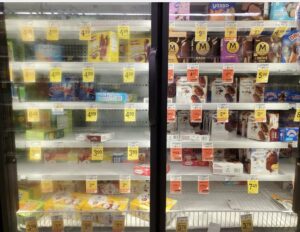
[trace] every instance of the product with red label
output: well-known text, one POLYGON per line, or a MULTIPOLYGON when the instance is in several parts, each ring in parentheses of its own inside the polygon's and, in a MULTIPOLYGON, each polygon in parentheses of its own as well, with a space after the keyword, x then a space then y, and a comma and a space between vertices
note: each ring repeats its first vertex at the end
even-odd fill
MULTIPOLYGON (((134 168, 134 173, 138 175, 146 176, 150 176, 150 164, 143 164, 139 165, 136 165, 134 168)), ((169 163, 166 167, 166 171, 167 173, 170 171, 170 167, 169 163)))
POLYGON ((284 63, 294 63, 299 62, 300 48, 300 32, 297 30, 292 30, 294 31, 290 31, 283 36, 282 39, 282 49, 281 62, 284 63))
POLYGON ((184 148, 182 152, 182 158, 183 156, 182 163, 183 165, 188 166, 209 166, 209 162, 207 161, 202 161, 201 156, 201 149, 194 149, 184 148))

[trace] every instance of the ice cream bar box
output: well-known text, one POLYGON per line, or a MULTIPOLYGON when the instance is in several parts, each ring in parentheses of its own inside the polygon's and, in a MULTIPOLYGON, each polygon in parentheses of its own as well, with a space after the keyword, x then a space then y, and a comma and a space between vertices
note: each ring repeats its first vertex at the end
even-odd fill
POLYGON ((26 139, 29 140, 51 140, 58 139, 64 137, 64 129, 29 129, 31 130, 26 130, 26 139))

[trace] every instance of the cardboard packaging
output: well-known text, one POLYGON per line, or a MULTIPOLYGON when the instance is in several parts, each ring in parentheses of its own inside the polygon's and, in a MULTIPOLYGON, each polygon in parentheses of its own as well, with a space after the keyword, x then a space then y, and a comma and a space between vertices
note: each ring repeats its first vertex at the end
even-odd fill
POLYGON ((282 49, 281 62, 284 63, 294 63, 299 62, 300 48, 300 32, 297 30, 292 30, 285 34, 282 38, 282 49))
POLYGON ((254 45, 253 62, 256 63, 280 63, 282 49, 281 40, 277 38, 273 38, 270 36, 259 36, 254 39, 254 45))
POLYGON ((223 83, 221 78, 212 78, 210 95, 211 99, 211 102, 217 103, 236 102, 237 100, 237 88, 236 79, 233 80, 235 81, 231 84, 225 84, 223 83))
POLYGON ((191 42, 191 52, 192 56, 191 61, 197 63, 216 63, 220 62, 220 38, 213 36, 207 36, 207 41, 205 42, 196 42, 194 37, 191 42))
POLYGON ((168 55, 168 59, 169 63, 186 63, 190 62, 191 52, 191 40, 188 36, 186 32, 182 33, 183 32, 170 32, 169 39, 168 55))
POLYGON ((169 20, 172 21, 186 21, 190 19, 190 15, 189 17, 190 11, 190 3, 188 2, 181 2, 175 1, 177 2, 170 2, 169 5, 169 20))
POLYGON ((240 83, 239 88, 239 102, 251 103, 255 102, 264 102, 264 84, 256 84, 256 81, 254 77, 243 77, 239 78, 240 83))
POLYGON ((236 9, 237 17, 236 15, 236 20, 261 20, 266 19, 268 18, 269 10, 269 3, 261 3, 252 2, 248 3, 237 3, 236 9))
POLYGON ((272 4, 271 2, 270 19, 271 20, 295 20, 297 4, 296 2, 273 2, 272 4))
POLYGON ((88 62, 118 62, 119 60, 119 42, 117 36, 115 32, 110 31, 108 32, 101 32, 93 33, 90 41, 88 41, 88 62))
POLYGON ((130 39, 129 43, 128 52, 128 62, 139 62, 144 63, 148 62, 151 45, 150 38, 138 38, 134 39, 130 39))
POLYGON ((211 21, 231 21, 235 20, 235 3, 219 2, 215 2, 213 3, 209 3, 208 7, 209 19, 211 21))

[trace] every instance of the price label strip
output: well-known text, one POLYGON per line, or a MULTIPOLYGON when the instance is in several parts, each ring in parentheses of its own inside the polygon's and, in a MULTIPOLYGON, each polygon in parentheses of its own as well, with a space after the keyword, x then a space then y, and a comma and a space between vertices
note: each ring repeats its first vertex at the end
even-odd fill
POLYGON ((39 122, 40 120, 40 114, 39 109, 35 108, 29 108, 31 109, 27 109, 27 121, 30 122, 39 122))
POLYGON ((134 161, 139 159, 139 147, 137 143, 130 143, 128 144, 127 153, 127 159, 130 161, 134 161))
POLYGON ((225 83, 233 83, 234 79, 234 66, 232 65, 224 65, 222 71, 222 82, 225 83))
POLYGON ((182 144, 179 142, 171 142, 170 153, 170 160, 173 161, 182 161, 182 144))
POLYGON ((187 232, 188 230, 188 217, 178 217, 176 223, 176 232, 187 232))
POLYGON ((170 123, 176 122, 176 105, 173 103, 168 103, 167 110, 167 122, 170 123))
POLYGON ((31 42, 35 41, 35 39, 34 30, 32 25, 28 24, 29 25, 22 26, 20 30, 21 36, 21 40, 25 42, 31 42))
POLYGON ((60 103, 56 103, 58 104, 54 104, 53 108, 50 110, 52 111, 52 115, 64 115, 64 109, 62 104, 60 103))
POLYGON ((87 108, 86 111, 86 122, 96 122, 98 118, 98 109, 93 107, 94 108, 87 108))
POLYGON ((93 232, 93 219, 91 215, 85 214, 83 216, 82 214, 81 221, 81 232, 93 232))
POLYGON ((192 105, 191 103, 190 116, 190 122, 195 123, 201 123, 202 121, 202 104, 200 103, 193 103, 192 105))
POLYGON ((130 38, 130 26, 126 25, 119 25, 118 28, 118 38, 120 39, 129 40, 130 38))
POLYGON ((59 39, 59 28, 57 24, 53 22, 50 22, 46 31, 46 39, 49 41, 58 41, 59 39))
POLYGON ((225 32, 224 39, 227 41, 236 41, 237 35, 237 26, 236 22, 228 22, 226 23, 225 24, 225 32))
POLYGON ((170 176, 170 193, 175 194, 181 193, 182 191, 182 180, 181 176, 170 176))
POLYGON ((62 72, 60 67, 53 67, 50 71, 49 76, 50 82, 55 83, 60 83, 62 79, 62 72))
POLYGON ((197 64, 188 64, 187 67, 187 81, 190 82, 198 82, 199 76, 199 65, 197 64))
POLYGON ((229 116, 229 112, 228 105, 226 104, 218 104, 217 109, 217 122, 220 123, 224 123, 228 122, 229 116))
POLYGON ((262 65, 258 65, 257 73, 256 78, 256 83, 268 83, 269 73, 269 68, 268 64, 260 64, 262 65))
POLYGON ((56 215, 51 217, 52 225, 52 232, 64 232, 64 228, 63 217, 60 215, 56 215))
POLYGON ((209 182, 209 175, 200 175, 202 176, 198 176, 198 193, 201 194, 208 194, 209 192, 209 188, 210 190, 209 185, 210 187, 209 182))
POLYGON ((134 83, 135 81, 135 68, 133 67, 124 67, 123 70, 123 82, 126 83, 134 83))
POLYGON ((97 193, 98 191, 97 180, 97 176, 90 176, 86 178, 86 193, 97 193))
POLYGON ((125 223, 125 216, 123 215, 117 215, 113 217, 112 226, 112 232, 122 232, 124 231, 125 223))
POLYGON ((250 30, 249 36, 253 36, 254 37, 258 36, 263 32, 264 28, 264 23, 262 20, 261 22, 257 22, 250 30))
POLYGON ((47 178, 43 178, 41 181, 41 192, 44 193, 49 193, 53 192, 54 188, 53 187, 53 181, 51 179, 47 178))
POLYGON ((103 160, 104 154, 104 149, 102 144, 98 144, 100 145, 93 146, 92 149, 92 155, 91 157, 92 161, 99 161, 103 160))
POLYGON ((298 102, 296 105, 296 110, 294 118, 294 122, 300 122, 300 105, 298 102))
POLYGON ((94 68, 92 67, 86 66, 88 67, 84 67, 82 70, 82 79, 84 83, 93 83, 94 81, 94 68))
POLYGON ((242 232, 253 232, 253 223, 252 216, 251 214, 247 214, 245 215, 241 215, 241 228, 242 232))
POLYGON ((213 143, 211 142, 202 142, 202 160, 205 161, 213 161, 214 159, 214 150, 213 143))
POLYGON ((91 40, 92 34, 91 24, 89 23, 82 23, 80 27, 79 38, 79 40, 86 41, 91 40))
POLYGON ((248 194, 258 194, 259 192, 259 184, 258 180, 254 180, 252 179, 247 181, 248 190, 248 194))
POLYGON ((36 75, 35 68, 32 66, 25 66, 27 67, 23 67, 23 79, 25 83, 32 83, 36 82, 36 75))
POLYGON ((119 192, 123 194, 129 194, 131 191, 131 177, 129 176, 120 176, 119 181, 119 192))
POLYGON ((287 23, 281 23, 281 25, 277 26, 274 30, 273 35, 272 33, 272 37, 279 38, 281 38, 286 32, 288 28, 286 24, 287 23))
POLYGON ((34 147, 29 147, 29 160, 32 161, 40 161, 42 156, 42 151, 41 147, 36 146, 34 147))
POLYGON ((198 42, 206 42, 207 40, 207 23, 204 23, 204 22, 200 24, 196 23, 195 28, 195 41, 198 42))
POLYGON ((134 108, 134 106, 127 105, 125 109, 124 110, 124 122, 136 122, 136 108, 134 108))
POLYGON ((27 218, 26 219, 25 224, 26 230, 24 231, 29 232, 38 232, 38 230, 37 221, 35 217, 29 217, 27 218))
POLYGON ((267 120, 266 115, 266 108, 265 104, 261 103, 262 104, 256 104, 255 107, 255 112, 254 114, 255 118, 255 122, 259 123, 264 122, 268 121, 267 120))
POLYGON ((168 83, 173 83, 174 81, 174 64, 168 64, 168 83))

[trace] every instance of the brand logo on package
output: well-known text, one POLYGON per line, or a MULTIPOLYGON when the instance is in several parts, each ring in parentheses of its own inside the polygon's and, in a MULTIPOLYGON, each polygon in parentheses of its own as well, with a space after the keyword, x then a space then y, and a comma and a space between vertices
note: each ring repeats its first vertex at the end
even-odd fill
POLYGON ((169 53, 174 53, 175 54, 179 51, 179 47, 177 43, 175 42, 170 42, 169 45, 169 53))
POLYGON ((236 53, 239 49, 239 47, 240 47, 238 42, 234 41, 231 41, 227 43, 226 47, 228 52, 232 53, 236 53))
POLYGON ((199 42, 198 44, 197 42, 196 49, 196 50, 198 54, 203 56, 208 54, 209 50, 210 50, 210 46, 208 42, 199 42))
POLYGON ((256 49, 257 54, 261 56, 266 55, 269 53, 269 44, 265 42, 262 42, 258 43, 255 49, 256 49))
POLYGON ((296 32, 298 33, 294 33, 291 35, 289 37, 290 40, 293 41, 298 38, 300 37, 300 32, 296 32))
POLYGON ((212 4, 212 8, 228 8, 231 6, 229 4, 225 3, 214 3, 216 4, 212 4))

